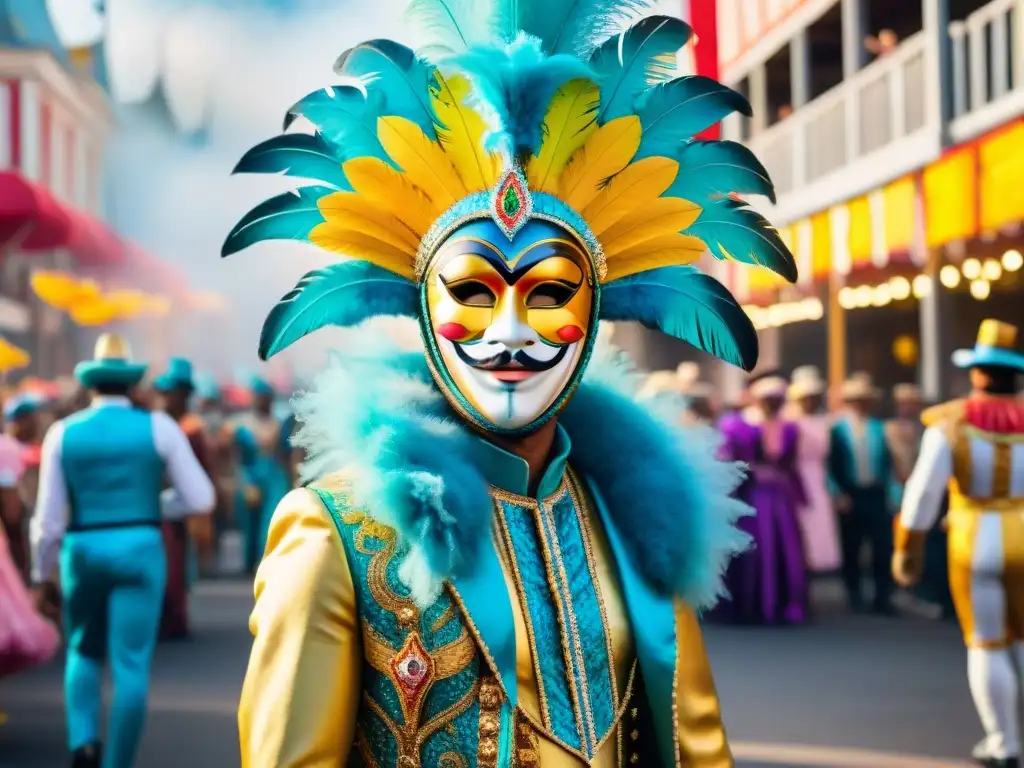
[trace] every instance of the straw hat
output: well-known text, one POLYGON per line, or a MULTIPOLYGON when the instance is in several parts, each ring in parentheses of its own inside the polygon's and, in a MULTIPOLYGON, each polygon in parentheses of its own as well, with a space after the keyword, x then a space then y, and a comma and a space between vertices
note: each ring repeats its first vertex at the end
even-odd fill
POLYGON ((766 376, 755 381, 750 385, 750 394, 755 400, 760 400, 776 398, 783 399, 786 397, 789 386, 787 380, 780 376, 766 376))
POLYGON ((920 389, 917 385, 910 383, 902 383, 894 386, 892 392, 893 400, 898 403, 920 403, 922 400, 922 394, 920 389))
POLYGON ((880 395, 879 390, 874 386, 872 378, 867 372, 858 372, 853 374, 841 385, 840 394, 842 400, 847 401, 870 400, 877 399, 880 395))
POLYGON ((827 386, 818 368, 814 366, 808 365, 796 368, 793 372, 788 392, 788 398, 794 401, 809 397, 821 395, 825 393, 827 386))
POLYGON ((148 366, 145 364, 133 362, 130 345, 121 336, 111 333, 103 333, 96 342, 93 359, 79 363, 74 372, 76 377, 85 388, 92 389, 99 385, 112 384, 134 386, 143 378, 148 366))

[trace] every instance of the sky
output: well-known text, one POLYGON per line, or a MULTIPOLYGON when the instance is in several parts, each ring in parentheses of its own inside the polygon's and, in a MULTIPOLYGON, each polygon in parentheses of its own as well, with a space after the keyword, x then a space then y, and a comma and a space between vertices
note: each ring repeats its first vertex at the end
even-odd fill
MULTIPOLYGON (((106 34, 107 61, 115 101, 128 105, 146 100, 161 77, 176 119, 183 128, 195 128, 213 114, 209 144, 198 150, 125 113, 108 151, 108 171, 113 190, 106 213, 118 230, 153 253, 183 268, 195 289, 220 291, 232 304, 231 324, 218 329, 217 344, 211 344, 208 330, 186 332, 185 350, 203 366, 233 370, 256 367, 255 349, 263 317, 303 274, 331 262, 331 257, 306 244, 263 243, 223 261, 218 257, 222 241, 236 221, 261 200, 297 186, 295 179, 229 175, 234 164, 249 147, 278 133, 286 109, 307 93, 334 82, 332 67, 338 55, 360 41, 385 36, 409 42, 403 20, 404 0, 290 0, 287 13, 278 9, 286 0, 247 0, 248 11, 237 10, 242 0, 106 0, 107 24, 95 8, 95 0, 47 0, 57 30, 67 45, 88 45, 106 34)), ((344 343, 344 332, 329 331, 299 345, 289 359, 300 370, 320 363, 325 346, 344 343)), ((416 336, 415 328, 399 321, 383 323, 407 344, 416 336)))

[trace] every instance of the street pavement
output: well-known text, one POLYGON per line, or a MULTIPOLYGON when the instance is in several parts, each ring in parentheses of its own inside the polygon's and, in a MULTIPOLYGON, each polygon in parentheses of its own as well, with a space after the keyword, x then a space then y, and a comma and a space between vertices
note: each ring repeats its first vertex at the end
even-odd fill
MULTIPOLYGON (((969 765, 963 758, 981 735, 966 686, 964 651, 955 626, 916 618, 891 619, 845 615, 838 607, 822 609, 812 625, 802 628, 708 628, 706 637, 734 750, 741 768, 804 766, 815 768, 937 768, 969 765)), ((159 646, 155 663, 150 715, 138 768, 236 768, 239 764, 235 711, 249 644, 246 621, 251 602, 249 584, 226 581, 199 585, 193 599, 194 640, 159 646)), ((0 708, 7 710, 9 722, 0 728, 0 768, 66 768, 60 665, 56 664, 0 682, 0 708)))

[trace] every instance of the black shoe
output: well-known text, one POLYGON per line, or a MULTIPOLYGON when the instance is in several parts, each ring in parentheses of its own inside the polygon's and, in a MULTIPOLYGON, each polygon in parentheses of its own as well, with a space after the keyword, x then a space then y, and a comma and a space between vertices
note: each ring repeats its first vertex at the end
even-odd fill
POLYGON ((1004 758, 986 757, 984 758, 976 758, 977 763, 984 768, 1020 768, 1019 757, 1010 757, 1004 758))
POLYGON ((81 747, 75 750, 72 754, 71 768, 101 768, 102 750, 100 743, 93 743, 81 747))

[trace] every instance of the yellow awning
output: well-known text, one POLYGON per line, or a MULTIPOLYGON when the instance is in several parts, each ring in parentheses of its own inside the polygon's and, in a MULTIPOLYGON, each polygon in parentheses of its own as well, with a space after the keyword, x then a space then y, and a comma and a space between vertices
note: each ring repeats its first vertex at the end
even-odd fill
POLYGON ((923 191, 925 210, 925 230, 926 242, 929 247, 938 247, 954 241, 967 239, 977 234, 978 227, 976 201, 978 184, 976 162, 973 148, 969 147, 953 152, 925 169, 923 175, 923 191))
POLYGON ((849 218, 849 247, 852 265, 854 268, 870 264, 873 252, 872 229, 872 221, 870 203, 867 195, 853 200, 848 204, 849 218))
POLYGON ((916 185, 913 176, 908 176, 887 185, 883 190, 884 208, 884 239, 886 251, 891 254, 908 251, 913 244, 916 214, 916 185))
POLYGON ((812 257, 811 261, 813 280, 826 279, 831 269, 832 257, 832 247, 830 213, 826 210, 811 217, 812 245, 812 257))
POLYGON ((1024 179, 1024 122, 1017 123, 983 140, 978 147, 978 185, 980 192, 980 225, 983 231, 993 231, 1005 226, 1024 220, 1024 195, 1021 191, 1021 184, 1024 179))

